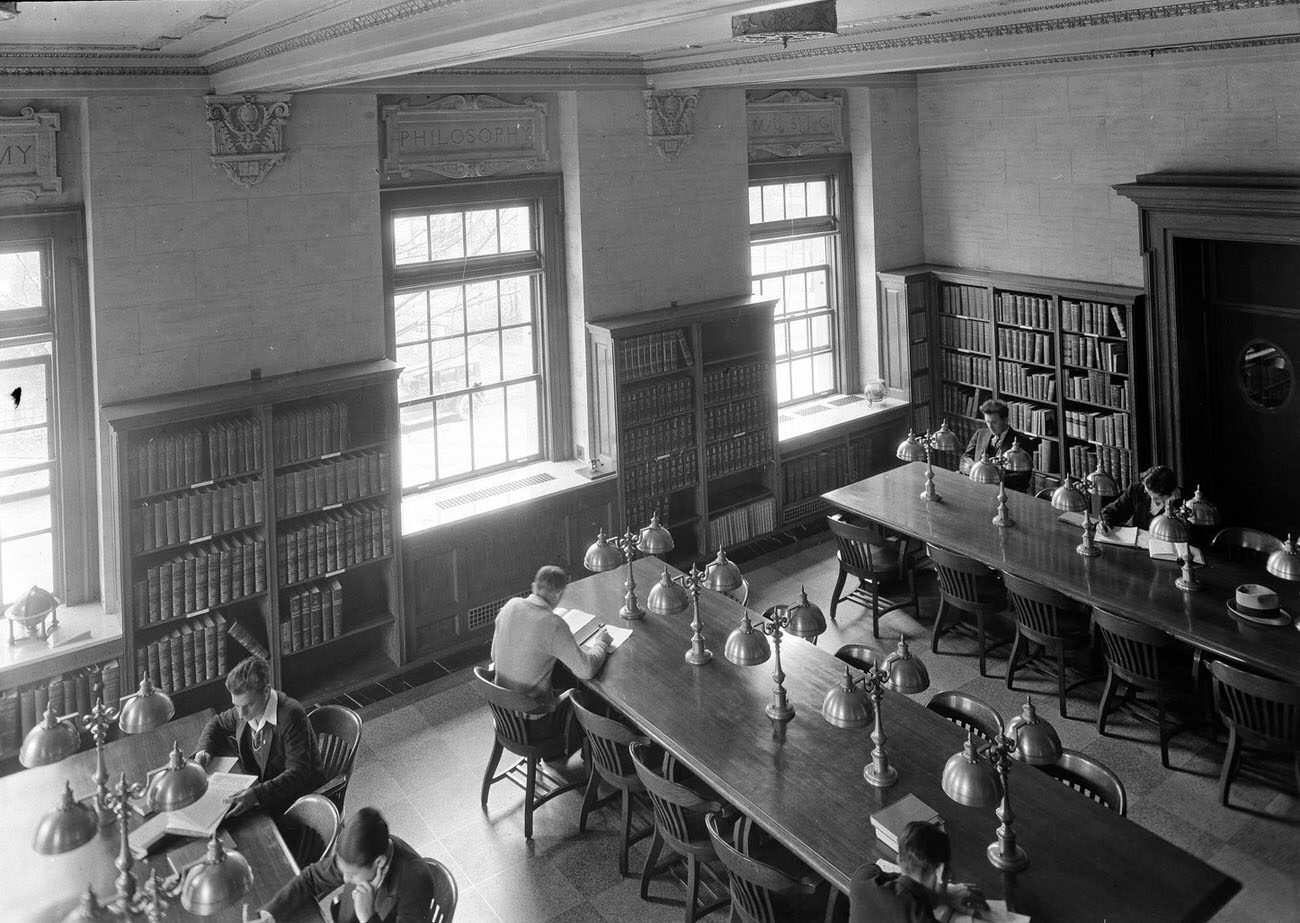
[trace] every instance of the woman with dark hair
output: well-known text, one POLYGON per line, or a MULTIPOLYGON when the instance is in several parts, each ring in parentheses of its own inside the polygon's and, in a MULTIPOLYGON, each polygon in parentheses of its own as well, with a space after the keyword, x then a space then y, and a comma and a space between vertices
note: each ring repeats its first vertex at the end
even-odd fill
POLYGON ((432 874, 423 859, 405 842, 389 834, 387 822, 377 810, 368 807, 359 809, 343 826, 334 851, 306 869, 279 891, 261 914, 262 923, 275 920, 276 915, 288 916, 299 908, 321 899, 338 887, 343 886, 335 918, 340 923, 429 923, 434 890, 432 874))
POLYGON ((1158 465, 1148 469, 1116 499, 1101 510, 1101 522, 1099 526, 1103 532, 1113 528, 1129 525, 1142 529, 1148 529, 1153 518, 1163 512, 1171 500, 1181 504, 1182 496, 1175 474, 1169 467, 1158 465))

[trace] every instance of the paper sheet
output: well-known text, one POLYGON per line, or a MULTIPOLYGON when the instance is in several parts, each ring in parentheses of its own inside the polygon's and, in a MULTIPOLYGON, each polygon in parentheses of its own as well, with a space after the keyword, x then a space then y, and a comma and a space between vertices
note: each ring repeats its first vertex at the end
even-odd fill
POLYGON ((209 837, 216 831, 230 807, 225 798, 248 788, 256 782, 256 776, 218 772, 208 775, 208 791, 196 802, 188 807, 165 813, 167 832, 196 837, 209 837))
POLYGON ((996 923, 1029 923, 1031 917, 1008 911, 1005 901, 989 900, 988 905, 988 910, 976 916, 959 912, 955 912, 950 918, 950 923, 972 923, 976 920, 990 920, 996 923))
POLYGON ((578 645, 584 644, 603 627, 610 636, 611 640, 609 650, 615 650, 633 633, 631 629, 604 623, 599 617, 578 609, 572 609, 562 612, 557 611, 568 625, 578 645))
POLYGON ((234 756, 213 757, 207 765, 206 770, 210 776, 216 773, 231 773, 238 763, 238 757, 234 756))
POLYGON ((1150 539, 1149 552, 1151 558, 1159 560, 1176 561, 1181 560, 1183 553, 1183 549, 1189 549, 1194 563, 1201 566, 1205 565, 1204 556, 1198 548, 1182 543, 1177 544, 1157 539, 1150 539))

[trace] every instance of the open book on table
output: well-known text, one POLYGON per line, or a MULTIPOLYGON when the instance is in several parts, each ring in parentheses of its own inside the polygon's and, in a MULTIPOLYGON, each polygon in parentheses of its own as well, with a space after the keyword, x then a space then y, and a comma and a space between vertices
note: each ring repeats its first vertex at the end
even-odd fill
POLYGON ((611 637, 610 651, 618 648, 632 633, 632 629, 608 624, 600 617, 575 608, 565 611, 556 610, 569 627, 578 645, 586 644, 603 627, 611 637))
POLYGON ((197 801, 188 807, 164 813, 166 832, 191 837, 210 837, 217 830, 231 806, 226 800, 229 796, 249 788, 257 781, 255 775, 216 772, 209 775, 207 792, 197 801))
MULTIPOLYGON (((1149 531, 1130 526, 1112 528, 1107 532, 1103 532, 1099 526, 1094 537, 1097 543, 1144 549, 1148 550, 1150 557, 1158 560, 1181 561, 1184 547, 1189 549, 1195 564, 1202 566, 1206 563, 1200 549, 1182 543, 1176 544, 1151 537, 1149 531)), ((1083 513, 1067 512, 1058 517, 1059 521, 1082 527, 1083 513)))

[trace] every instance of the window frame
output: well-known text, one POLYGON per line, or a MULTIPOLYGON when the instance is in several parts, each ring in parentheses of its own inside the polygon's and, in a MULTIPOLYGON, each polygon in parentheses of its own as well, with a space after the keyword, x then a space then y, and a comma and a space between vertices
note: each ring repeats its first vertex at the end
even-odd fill
MULTIPOLYGON (((539 458, 505 463, 402 489, 403 495, 413 495, 476 479, 543 460, 567 459, 572 430, 570 399, 568 321, 561 177, 551 175, 461 181, 384 189, 380 193, 386 348, 388 358, 397 362, 396 296, 415 287, 483 280, 474 270, 486 264, 506 265, 515 255, 463 258, 457 269, 397 266, 392 216, 403 211, 457 209, 484 206, 504 207, 512 203, 535 202, 538 207, 536 222, 536 252, 539 264, 537 354, 541 396, 539 427, 539 458)), ((531 258, 522 254, 517 260, 522 269, 531 258)))
MULTIPOLYGON (((830 256, 831 270, 828 288, 833 311, 832 336, 832 358, 835 381, 832 393, 855 393, 860 391, 860 351, 852 203, 853 194, 851 155, 819 156, 750 163, 746 193, 756 184, 767 185, 776 182, 829 179, 829 217, 806 219, 799 234, 782 233, 788 221, 748 225, 750 245, 830 235, 830 256)), ((790 406, 827 396, 820 393, 816 398, 803 396, 780 406, 790 406)))

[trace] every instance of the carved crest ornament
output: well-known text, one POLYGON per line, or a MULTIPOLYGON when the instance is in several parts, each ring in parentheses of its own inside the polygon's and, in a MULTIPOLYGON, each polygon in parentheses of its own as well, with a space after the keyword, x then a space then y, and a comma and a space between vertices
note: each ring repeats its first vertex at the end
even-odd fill
POLYGON ((699 91, 692 89, 662 91, 644 90, 647 137, 663 157, 671 161, 675 159, 682 149, 694 136, 694 116, 698 101, 699 91))
POLYGON ((206 97, 208 122, 212 133, 211 163, 223 167, 235 185, 250 187, 259 184, 273 167, 283 162, 287 153, 284 149, 284 128, 290 113, 290 95, 258 97, 250 96, 206 97))

